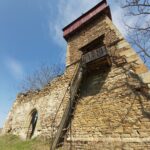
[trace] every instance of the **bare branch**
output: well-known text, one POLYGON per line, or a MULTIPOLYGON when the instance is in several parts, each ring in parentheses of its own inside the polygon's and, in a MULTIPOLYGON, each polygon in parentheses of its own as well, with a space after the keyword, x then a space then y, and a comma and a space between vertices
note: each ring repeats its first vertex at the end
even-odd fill
POLYGON ((42 65, 30 75, 26 76, 24 80, 22 82, 20 88, 22 93, 23 92, 32 91, 39 90, 41 89, 57 76, 58 76, 63 73, 63 67, 56 65, 50 66, 44 65, 42 65))
POLYGON ((133 19, 136 17, 135 21, 136 20, 137 20, 134 24, 130 25, 125 22, 126 23, 124 23, 128 30, 129 31, 128 38, 130 40, 131 44, 135 46, 137 48, 138 54, 139 52, 145 63, 149 58, 150 60, 150 0, 124 0, 122 6, 123 9, 125 9, 125 16, 132 17, 133 19), (137 18, 138 16, 138 20, 137 18))

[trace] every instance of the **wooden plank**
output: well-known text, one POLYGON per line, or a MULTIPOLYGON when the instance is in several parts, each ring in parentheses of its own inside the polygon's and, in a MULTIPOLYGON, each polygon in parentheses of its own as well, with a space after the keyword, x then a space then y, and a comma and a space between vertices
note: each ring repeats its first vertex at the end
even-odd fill
MULTIPOLYGON (((72 112, 73 103, 74 103, 76 99, 75 98, 76 95, 82 79, 82 71, 81 64, 79 64, 77 71, 76 70, 75 75, 72 80, 70 87, 70 98, 68 102, 67 101, 67 105, 63 114, 63 116, 60 123, 59 127, 56 133, 55 138, 52 144, 51 149, 52 150, 56 150, 56 147, 59 146, 59 142, 61 142, 61 136, 62 137, 64 137, 64 133, 63 129, 66 128, 68 128, 68 125, 70 121, 69 118, 70 120, 70 115, 72 112)), ((63 140, 65 138, 62 139, 63 140)))
POLYGON ((82 58, 83 64, 88 63, 92 61, 102 57, 108 54, 106 49, 104 46, 95 50, 93 50, 89 52, 82 56, 82 58))

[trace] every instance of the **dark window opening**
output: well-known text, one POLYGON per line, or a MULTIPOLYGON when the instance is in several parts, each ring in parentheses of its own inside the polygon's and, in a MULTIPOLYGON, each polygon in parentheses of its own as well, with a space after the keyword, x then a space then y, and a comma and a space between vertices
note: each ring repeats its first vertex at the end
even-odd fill
POLYGON ((84 54, 91 51, 99 48, 105 45, 104 44, 103 42, 104 40, 104 35, 101 36, 95 39, 86 45, 79 49, 84 53, 82 54, 84 54))
POLYGON ((33 110, 35 111, 32 111, 31 115, 31 119, 28 130, 27 135, 27 139, 31 139, 34 134, 37 122, 38 118, 38 114, 37 110, 33 110))

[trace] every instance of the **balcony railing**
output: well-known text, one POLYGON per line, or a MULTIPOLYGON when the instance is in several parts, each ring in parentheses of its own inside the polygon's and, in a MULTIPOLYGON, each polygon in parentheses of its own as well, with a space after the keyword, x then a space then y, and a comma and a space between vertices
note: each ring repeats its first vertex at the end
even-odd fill
POLYGON ((82 60, 83 64, 85 64, 91 62, 95 60, 103 57, 107 55, 108 55, 108 54, 107 50, 105 46, 104 46, 102 47, 101 47, 97 49, 91 51, 87 53, 82 56, 82 60))

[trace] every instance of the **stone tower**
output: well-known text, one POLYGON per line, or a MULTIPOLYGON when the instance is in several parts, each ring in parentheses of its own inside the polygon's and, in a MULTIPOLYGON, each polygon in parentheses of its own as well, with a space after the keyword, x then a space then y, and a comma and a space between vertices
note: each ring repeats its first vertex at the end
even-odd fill
POLYGON ((150 149, 150 100, 149 102, 150 94, 149 88, 150 78, 150 73, 140 58, 123 37, 113 24, 109 7, 106 0, 104 0, 98 4, 80 17, 67 26, 63 29, 64 37, 67 42, 67 55, 66 70, 63 75, 55 79, 48 85, 40 91, 23 94, 18 95, 17 99, 14 104, 9 114, 3 130, 4 133, 8 132, 19 135, 24 138, 30 138, 38 136, 42 136, 52 139, 51 150, 59 149, 70 150, 76 150, 80 149, 84 150, 117 149, 150 149), (33 124, 33 120, 37 120, 33 124))
POLYGON ((75 76, 70 88, 71 88, 70 97, 71 97, 56 134, 55 133, 52 149, 61 146, 65 149, 98 149, 139 149, 143 148, 147 149, 150 148, 150 132, 148 128, 150 124, 150 115, 149 88, 150 75, 147 68, 140 58, 116 28, 112 22, 111 13, 106 1, 104 0, 63 29, 65 38, 67 42, 67 69, 77 65, 77 69, 75 71, 75 76))

